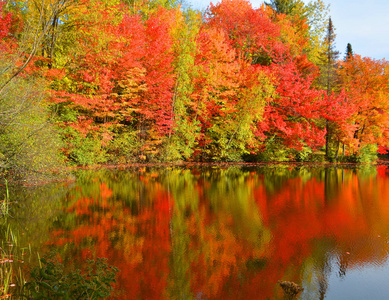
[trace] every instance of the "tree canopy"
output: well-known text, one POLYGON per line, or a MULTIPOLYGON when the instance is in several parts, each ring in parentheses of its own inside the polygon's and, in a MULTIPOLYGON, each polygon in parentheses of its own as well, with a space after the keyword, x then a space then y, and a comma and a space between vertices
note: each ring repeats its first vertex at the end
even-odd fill
POLYGON ((122 163, 137 161, 218 161, 271 160, 321 160, 325 150, 328 159, 337 158, 340 144, 344 144, 343 159, 355 160, 370 145, 388 147, 388 62, 361 57, 353 53, 351 45, 347 45, 347 59, 339 61, 335 44, 335 27, 323 2, 318 0, 305 4, 300 0, 273 0, 255 9, 247 0, 226 0, 210 5, 204 13, 168 1, 72 0, 36 0, 23 2, 0 2, 0 123, 7 124, 1 134, 3 140, 0 159, 2 169, 12 168, 10 162, 17 148, 28 151, 26 140, 32 145, 40 145, 35 139, 42 140, 40 127, 50 127, 61 142, 51 140, 53 147, 68 163, 80 165, 111 162, 122 163), (8 114, 17 98, 25 99, 17 114, 8 114))

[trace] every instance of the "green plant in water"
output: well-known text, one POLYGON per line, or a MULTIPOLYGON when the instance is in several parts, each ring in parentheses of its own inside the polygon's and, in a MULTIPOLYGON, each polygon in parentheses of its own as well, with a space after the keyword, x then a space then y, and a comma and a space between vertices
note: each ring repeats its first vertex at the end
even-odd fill
POLYGON ((8 183, 6 179, 3 180, 5 180, 6 194, 4 200, 3 199, 0 203, 0 212, 2 216, 7 215, 8 215, 9 205, 9 196, 8 183))
POLYGON ((0 298, 7 298, 12 296, 12 299, 19 299, 14 295, 20 294, 21 291, 25 282, 25 279, 21 267, 24 262, 25 255, 27 254, 27 249, 19 246, 18 236, 12 230, 8 223, 6 229, 0 233, 1 238, 0 259, 0 298))
POLYGON ((79 270, 74 271, 67 275, 64 272, 63 266, 56 258, 56 254, 53 252, 40 259, 40 266, 32 270, 31 275, 31 279, 24 287, 24 295, 28 295, 34 299, 103 299, 111 295, 113 289, 112 285, 115 281, 116 274, 118 269, 107 264, 107 260, 99 257, 96 261, 92 260, 88 260, 88 266, 86 272, 83 273, 79 270))

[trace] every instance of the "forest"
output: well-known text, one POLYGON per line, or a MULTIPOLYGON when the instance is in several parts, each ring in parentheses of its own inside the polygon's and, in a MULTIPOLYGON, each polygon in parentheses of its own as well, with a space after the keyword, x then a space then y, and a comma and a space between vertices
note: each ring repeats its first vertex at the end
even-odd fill
POLYGON ((341 46, 347 49, 345 57, 340 57, 336 47, 336 25, 331 21, 329 9, 322 0, 315 0, 306 5, 300 0, 272 0, 255 9, 247 0, 223 0, 201 11, 175 0, 43 0, 13 1, 7 0, 0 3, 0 173, 18 175, 49 172, 71 165, 122 164, 138 162, 228 162, 297 161, 370 163, 377 158, 377 153, 385 153, 389 144, 389 69, 387 61, 363 57, 354 52, 350 44, 341 46))

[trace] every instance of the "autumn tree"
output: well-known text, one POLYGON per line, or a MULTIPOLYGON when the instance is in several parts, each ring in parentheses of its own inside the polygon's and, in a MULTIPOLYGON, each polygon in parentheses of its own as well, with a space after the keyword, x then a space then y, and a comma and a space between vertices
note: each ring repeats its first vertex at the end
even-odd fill
POLYGON ((131 15, 126 8, 113 2, 105 2, 97 7, 95 1, 86 1, 81 10, 73 13, 73 18, 84 20, 78 25, 77 50, 69 54, 69 62, 63 70, 64 76, 53 84, 53 102, 58 103, 64 136, 68 136, 68 157, 78 163, 87 164, 108 161, 109 151, 116 153, 113 158, 117 157, 117 152, 122 148, 135 148, 132 155, 155 156, 163 145, 165 137, 172 133, 173 121, 172 102, 174 82, 172 38, 172 29, 174 21, 175 11, 161 8, 152 13, 144 20, 138 15, 131 15), (80 147, 72 147, 73 140, 80 142, 80 147), (86 15, 84 14, 94 6, 94 13, 86 15), (95 143, 96 138, 101 142, 95 143), (79 149, 85 149, 79 153, 79 149))
POLYGON ((363 152, 363 147, 372 147, 368 145, 377 145, 387 146, 389 121, 388 114, 389 110, 388 89, 389 78, 388 73, 388 62, 384 60, 376 60, 355 54, 352 57, 341 63, 338 72, 340 79, 342 88, 344 88, 348 99, 353 103, 355 110, 350 122, 354 126, 353 135, 353 141, 352 145, 355 153, 356 151, 363 152))
MULTIPOLYGON (((258 65, 261 70, 265 71, 272 80, 270 84, 276 87, 275 93, 267 95, 267 102, 263 111, 263 120, 256 123, 256 135, 264 141, 265 145, 283 145, 300 151, 305 145, 315 149, 321 146, 323 136, 325 132, 320 127, 321 111, 326 108, 327 102, 322 93, 312 85, 316 75, 315 66, 304 56, 303 52, 307 42, 306 38, 297 31, 293 31, 296 20, 290 21, 282 15, 274 19, 268 10, 264 7, 254 10, 250 5, 243 1, 224 1, 216 6, 211 6, 208 13, 208 26, 216 26, 225 30, 238 54, 253 65, 258 65), (246 24, 248 19, 257 21, 246 24), (241 11, 238 15, 231 12, 241 11)), ((299 25, 304 26, 304 21, 299 25)))
POLYGON ((225 0, 216 5, 211 4, 206 13, 206 21, 208 26, 213 26, 222 30, 227 33, 232 45, 237 51, 237 56, 248 60, 253 64, 268 65, 276 61, 282 61, 286 49, 280 40, 280 28, 272 21, 268 11, 263 6, 258 9, 253 9, 250 3, 245 0, 225 0))
POLYGON ((323 50, 323 45, 322 40, 326 26, 326 18, 329 9, 322 0, 311 1, 306 4, 300 0, 273 0, 269 3, 265 4, 274 10, 273 18, 277 24, 281 24, 285 22, 284 19, 287 19, 292 25, 284 34, 289 36, 293 35, 298 36, 304 40, 303 48, 303 52, 311 63, 318 64, 320 60, 319 59, 320 54, 323 50))
POLYGON ((260 124, 259 128, 263 133, 273 143, 301 151, 303 147, 307 146, 313 149, 317 149, 323 145, 325 132, 321 128, 319 121, 320 120, 322 111, 326 104, 321 91, 313 87, 313 77, 304 78, 292 61, 288 64, 274 66, 275 84, 277 86, 275 98, 271 99, 265 109, 264 119, 260 124))

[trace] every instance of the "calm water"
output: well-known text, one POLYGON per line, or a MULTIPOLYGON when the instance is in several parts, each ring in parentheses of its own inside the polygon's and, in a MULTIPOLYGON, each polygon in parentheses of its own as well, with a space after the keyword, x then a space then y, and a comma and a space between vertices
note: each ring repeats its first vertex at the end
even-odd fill
POLYGON ((204 167, 180 168, 137 168, 122 170, 81 171, 76 182, 68 185, 58 184, 32 189, 12 191, 17 201, 11 212, 14 217, 12 225, 22 232, 22 243, 30 243, 33 250, 43 253, 52 248, 58 249, 66 268, 81 267, 86 258, 105 257, 121 270, 117 279, 118 299, 282 299, 283 293, 278 280, 294 281, 305 288, 298 299, 389 299, 389 171, 384 167, 367 167, 357 170, 347 169, 277 166, 273 167, 241 167, 219 168, 204 167))

